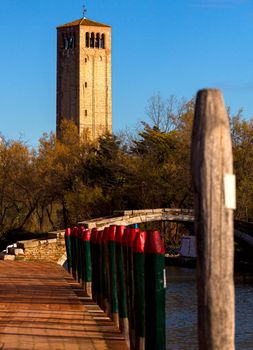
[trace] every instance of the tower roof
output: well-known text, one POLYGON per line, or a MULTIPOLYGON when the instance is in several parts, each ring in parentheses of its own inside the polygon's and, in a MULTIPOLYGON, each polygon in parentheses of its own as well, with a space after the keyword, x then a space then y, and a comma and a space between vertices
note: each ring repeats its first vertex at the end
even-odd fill
POLYGON ((80 18, 82 19, 75 20, 75 21, 64 24, 57 27, 58 28, 70 27, 75 26, 87 26, 104 27, 110 27, 110 26, 105 24, 90 20, 86 18, 80 18))

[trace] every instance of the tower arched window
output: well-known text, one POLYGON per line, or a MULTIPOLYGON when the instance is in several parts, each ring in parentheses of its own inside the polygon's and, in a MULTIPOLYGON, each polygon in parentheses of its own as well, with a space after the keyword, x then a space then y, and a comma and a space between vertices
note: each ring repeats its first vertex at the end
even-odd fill
POLYGON ((68 40, 68 44, 70 49, 73 49, 75 46, 75 41, 74 34, 71 34, 68 40))
POLYGON ((89 36, 89 32, 86 32, 86 47, 89 48, 90 40, 89 36))
POLYGON ((90 47, 93 48, 94 48, 95 38, 95 37, 94 33, 91 33, 90 42, 90 47))
POLYGON ((99 48, 100 39, 100 35, 98 32, 96 35, 95 43, 95 47, 98 48, 99 48))
POLYGON ((105 36, 103 33, 100 38, 100 48, 104 49, 105 47, 105 36))
POLYGON ((68 49, 69 47, 69 42, 67 37, 65 35, 63 39, 64 45, 63 44, 64 48, 64 49, 68 49))

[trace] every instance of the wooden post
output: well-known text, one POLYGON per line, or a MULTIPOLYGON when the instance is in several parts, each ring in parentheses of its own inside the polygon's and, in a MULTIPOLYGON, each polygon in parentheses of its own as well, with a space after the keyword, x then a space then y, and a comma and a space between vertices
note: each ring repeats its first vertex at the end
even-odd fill
POLYGON ((193 128, 191 161, 195 201, 195 228, 197 239, 197 275, 198 297, 199 331, 199 350, 234 350, 234 293, 233 270, 234 247, 233 226, 233 210, 235 206, 235 190, 233 170, 232 150, 229 121, 220 90, 199 90, 197 96, 193 128))

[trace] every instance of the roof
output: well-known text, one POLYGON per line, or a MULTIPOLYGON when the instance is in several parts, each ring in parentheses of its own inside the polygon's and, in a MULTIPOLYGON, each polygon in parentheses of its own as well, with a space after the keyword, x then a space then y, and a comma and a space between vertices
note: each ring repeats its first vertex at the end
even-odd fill
POLYGON ((67 23, 59 26, 56 28, 62 28, 66 27, 79 26, 81 25, 86 26, 105 27, 111 27, 108 25, 104 24, 94 21, 90 20, 86 18, 83 18, 76 20, 72 22, 67 23))

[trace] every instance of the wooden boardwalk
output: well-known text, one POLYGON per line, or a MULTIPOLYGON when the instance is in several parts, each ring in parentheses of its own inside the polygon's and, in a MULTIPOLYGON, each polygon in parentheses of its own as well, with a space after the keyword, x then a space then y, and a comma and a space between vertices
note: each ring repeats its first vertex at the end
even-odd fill
POLYGON ((0 349, 43 349, 58 350, 62 349, 109 350, 127 350, 126 343, 120 332, 98 306, 88 297, 84 293, 80 287, 62 267, 52 263, 0 261, 0 349))

